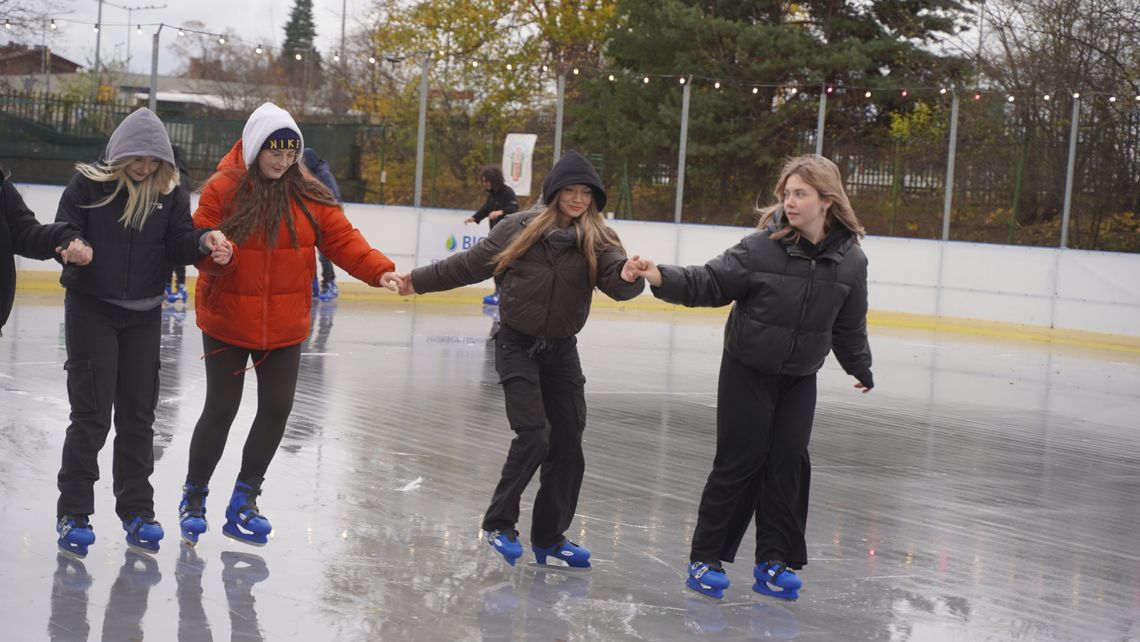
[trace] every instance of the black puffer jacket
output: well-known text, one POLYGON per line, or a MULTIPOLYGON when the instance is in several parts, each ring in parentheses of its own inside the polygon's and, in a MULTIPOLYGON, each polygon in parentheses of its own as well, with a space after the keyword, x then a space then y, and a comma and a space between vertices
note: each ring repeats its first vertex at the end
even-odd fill
POLYGON ((477 224, 489 216, 492 211, 503 210, 503 216, 489 221, 490 228, 494 228, 507 215, 515 213, 520 209, 517 197, 514 191, 510 186, 502 185, 497 191, 489 192, 484 204, 472 217, 477 224))
POLYGON ((662 285, 651 290, 660 299, 687 306, 720 306, 735 302, 725 327, 725 351, 764 374, 810 375, 821 369, 829 349, 834 352, 844 370, 865 385, 873 388, 871 370, 872 360, 866 332, 867 294, 867 258, 846 229, 825 239, 814 259, 804 248, 785 239, 774 240, 769 237, 784 222, 778 217, 769 228, 752 234, 703 266, 661 266, 662 285))
POLYGON ((159 198, 152 212, 141 229, 127 228, 119 221, 128 198, 125 189, 111 203, 95 208, 80 207, 101 201, 114 190, 114 182, 98 183, 76 172, 62 195, 55 221, 72 223, 93 248, 93 261, 86 266, 65 265, 60 281, 63 286, 96 297, 109 300, 138 300, 156 297, 162 294, 172 266, 192 264, 207 255, 199 250, 200 237, 210 230, 194 229, 189 206, 189 194, 179 187, 159 198))
MULTIPOLYGON (((593 288, 589 282, 588 264, 574 237, 575 226, 564 229, 551 229, 526 252, 521 255, 502 273, 500 285, 500 321, 518 331, 535 337, 564 338, 577 334, 585 324, 590 310, 593 288)), ((428 266, 417 268, 411 272, 413 287, 420 293, 445 290, 482 281, 493 276, 494 257, 534 219, 538 212, 529 210, 506 218, 489 235, 469 250, 428 266)), ((597 262, 597 288, 615 300, 631 300, 644 290, 644 279, 626 283, 620 276, 626 257, 620 247, 606 247, 599 254, 597 262)))
POLYGON ((6 172, 0 167, 0 331, 8 319, 13 305, 16 282, 14 254, 34 259, 48 259, 56 255, 55 248, 67 246, 75 238, 79 236, 78 230, 69 224, 40 224, 13 185, 8 182, 6 172))

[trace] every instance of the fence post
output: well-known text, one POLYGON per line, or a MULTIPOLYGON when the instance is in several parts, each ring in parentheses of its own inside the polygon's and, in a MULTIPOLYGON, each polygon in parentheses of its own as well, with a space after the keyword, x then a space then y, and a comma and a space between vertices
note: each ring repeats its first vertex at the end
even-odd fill
POLYGON ((421 208, 422 198, 426 121, 428 82, 428 74, 431 52, 421 52, 423 57, 421 63, 421 75, 419 93, 419 104, 415 184, 414 207, 421 208))
POLYGON ((557 163, 561 156, 562 136, 564 109, 565 85, 565 72, 560 72, 557 77, 557 90, 556 117, 554 139, 553 158, 552 163, 557 163))
POLYGON ((951 118, 947 167, 946 172, 942 229, 942 241, 949 241, 950 224, 953 194, 953 187, 956 158, 957 136, 959 113, 959 99, 956 93, 952 95, 951 118))
POLYGON ((1074 179, 1076 149, 1078 137, 1080 104, 1079 100, 1080 94, 1076 92, 1072 93, 1073 103, 1067 165, 1067 170, 1063 206, 1060 248, 1067 248, 1069 226, 1071 211, 1071 204, 1074 179))
POLYGON ((818 111, 816 137, 815 154, 822 157, 823 147, 823 140, 825 124, 826 104, 827 100, 826 83, 822 83, 821 87, 818 111))
POLYGON ((160 32, 164 25, 160 23, 152 38, 152 53, 149 94, 149 109, 153 112, 157 113, 157 77, 158 71, 159 49, 160 32))
POLYGON ((680 224, 682 217, 682 205, 684 188, 686 156, 687 152, 687 136, 691 89, 691 77, 680 79, 683 86, 683 94, 679 150, 677 180, 674 215, 674 222, 680 224))

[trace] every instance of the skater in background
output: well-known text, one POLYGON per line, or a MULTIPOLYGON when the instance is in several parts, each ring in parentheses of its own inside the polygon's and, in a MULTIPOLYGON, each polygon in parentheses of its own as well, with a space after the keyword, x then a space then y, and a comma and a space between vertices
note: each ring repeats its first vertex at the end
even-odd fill
POLYGON ((758 230, 702 267, 656 266, 652 260, 636 257, 629 261, 628 272, 646 277, 658 299, 691 307, 734 305, 727 322, 718 391, 716 456, 702 495, 691 550, 687 586, 719 599, 730 583, 720 563, 731 562, 753 515, 756 523, 755 592, 795 600, 803 581, 793 572, 807 563, 805 535, 811 466, 808 451, 816 401, 816 375, 830 349, 846 372, 858 380, 855 387, 867 393, 873 387, 871 354, 866 333, 867 293, 867 260, 857 241, 865 234, 844 191, 838 168, 828 158, 804 155, 788 161, 774 190, 777 203, 764 209, 758 230))
POLYGON ((501 325, 495 340, 495 364, 504 393, 507 418, 515 435, 482 525, 488 544, 512 566, 523 552, 516 528, 520 510, 520 497, 536 471, 540 471, 540 486, 534 501, 531 536, 532 549, 540 565, 552 557, 572 567, 589 568, 589 551, 564 537, 574 517, 585 466, 581 441, 586 423, 584 380, 575 339, 587 320, 595 286, 615 300, 631 300, 643 291, 645 282, 622 272, 627 258, 618 236, 606 226, 599 212, 607 197, 597 172, 583 156, 571 150, 557 162, 542 185, 546 208, 510 216, 470 250, 401 275, 401 295, 445 290, 485 280, 495 274, 501 279, 501 325))
POLYGON ((88 518, 94 511, 94 484, 99 478, 98 455, 114 422, 113 484, 116 508, 130 546, 144 552, 155 553, 164 534, 161 525, 154 519, 153 490, 149 480, 154 468, 153 427, 158 390, 161 314, 165 280, 173 264, 184 264, 204 259, 225 264, 231 257, 230 248, 221 232, 193 228, 187 194, 179 186, 172 148, 163 124, 154 113, 142 107, 125 118, 110 137, 103 160, 93 164, 81 163, 60 199, 56 220, 75 226, 92 245, 95 257, 88 265, 65 264, 60 280, 65 289, 65 321, 67 388, 71 410, 58 477, 57 533, 59 549, 82 558, 96 538, 88 518))
POLYGON ((66 223, 41 224, 26 205, 16 188, 10 181, 10 176, 5 168, 0 167, 0 337, 13 307, 16 283, 15 255, 42 260, 58 256, 64 264, 86 265, 92 258, 91 248, 80 237, 78 228, 66 223))
MULTIPOLYGON (((514 190, 506 184, 502 170, 495 166, 486 166, 480 174, 480 181, 487 196, 483 206, 470 217, 464 220, 468 224, 479 224, 484 218, 488 219, 489 229, 493 230, 504 216, 515 213, 519 210, 519 204, 514 190)), ((484 298, 484 305, 499 305, 499 281, 496 277, 494 293, 484 298)))
MULTIPOLYGON (((184 265, 174 265, 171 276, 166 286, 166 302, 172 304, 180 300, 184 303, 187 301, 187 292, 185 288, 186 272, 184 265)), ((178 168, 180 188, 188 195, 193 192, 193 183, 179 146, 172 145, 176 168, 178 168)))
MULTIPOLYGON (((311 175, 325 185, 332 193, 336 201, 344 206, 338 185, 327 162, 310 148, 303 150, 303 159, 304 165, 311 175)), ((321 276, 319 285, 315 276, 312 284, 313 296, 321 301, 331 301, 337 298, 338 294, 335 270, 331 261, 322 253, 318 250, 317 254, 321 267, 321 276)))
POLYGON ((204 187, 193 219, 198 227, 219 227, 237 246, 233 263, 223 267, 200 261, 195 301, 197 325, 202 329, 206 375, 205 404, 190 442, 189 465, 180 508, 182 539, 193 546, 207 528, 205 505, 209 482, 222 455, 230 429, 240 406, 246 370, 253 369, 257 376, 257 411, 243 449, 240 470, 225 512, 224 534, 255 546, 265 544, 272 525, 256 506, 267 469, 283 436, 292 407, 299 372, 301 348, 310 331, 311 285, 315 270, 315 250, 319 249, 353 276, 373 286, 396 287, 393 262, 371 246, 350 223, 332 192, 300 169, 303 140, 300 129, 287 111, 267 102, 250 114, 241 138, 218 164, 218 169, 204 187))

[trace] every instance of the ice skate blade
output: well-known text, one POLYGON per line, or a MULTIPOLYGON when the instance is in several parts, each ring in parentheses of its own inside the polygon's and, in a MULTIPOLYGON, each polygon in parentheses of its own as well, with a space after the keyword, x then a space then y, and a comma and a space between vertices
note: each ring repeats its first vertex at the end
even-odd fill
POLYGON ((718 601, 723 600, 724 589, 716 589, 703 584, 691 577, 686 579, 685 584, 687 588, 701 596, 709 599, 718 601))
POLYGON ((223 534, 233 540, 249 545, 257 547, 263 547, 268 543, 268 539, 267 535, 261 535, 253 534, 247 535, 239 531, 235 534, 236 527, 231 529, 228 523, 223 529, 223 534))
POLYGON ((574 573, 588 573, 592 568, 589 563, 585 566, 574 567, 564 563, 560 564, 550 564, 552 563, 541 564, 537 562, 531 562, 526 565, 531 568, 552 571, 564 571, 574 573))
POLYGON ((757 582, 752 585, 752 590, 759 594, 764 595, 786 601, 795 601, 799 598, 798 589, 772 589, 767 583, 757 582))
POLYGON ((140 543, 136 543, 127 541, 127 545, 130 550, 150 556, 156 555, 159 551, 159 543, 154 543, 152 548, 146 546, 140 543))
POLYGON ((81 552, 77 550, 72 550, 64 547, 64 545, 57 545, 57 551, 58 553, 74 560, 82 562, 86 557, 89 551, 85 550, 81 552))

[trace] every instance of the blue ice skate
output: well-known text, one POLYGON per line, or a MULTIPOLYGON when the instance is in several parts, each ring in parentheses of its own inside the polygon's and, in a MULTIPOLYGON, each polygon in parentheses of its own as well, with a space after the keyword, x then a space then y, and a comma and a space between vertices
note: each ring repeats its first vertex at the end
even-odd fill
POLYGON ((249 484, 240 481, 236 482, 231 498, 226 510, 226 522, 223 528, 223 533, 227 536, 241 542, 256 546, 264 546, 268 540, 267 535, 273 530, 270 522, 264 517, 260 515, 256 502, 256 498, 261 492, 261 480, 257 480, 254 484, 249 484))
POLYGON ((491 548, 501 555, 510 566, 514 566, 516 562, 523 554, 523 548, 519 541, 517 532, 512 530, 499 530, 495 531, 485 531, 484 535, 486 541, 491 548))
POLYGON ((482 303, 486 306, 498 306, 500 298, 497 291, 492 294, 485 296, 482 303))
POLYGON ((706 596, 722 600, 724 591, 730 584, 722 566, 718 563, 713 564, 701 562, 691 562, 688 567, 688 576, 686 580, 686 586, 691 589, 706 596))
POLYGON ((145 518, 138 515, 123 522, 123 527, 126 532, 126 539, 129 547, 140 552, 151 554, 159 551, 159 541, 163 539, 164 533, 162 526, 152 518, 145 518))
POLYGON ((56 529, 59 536, 57 543, 60 551, 79 559, 85 558, 88 552, 88 547, 96 541, 93 529, 86 516, 63 515, 57 522, 56 529))
POLYGON ((532 546, 538 565, 562 568, 563 564, 548 564, 547 559, 548 557, 561 561, 566 567, 578 569, 588 569, 592 566, 589 561, 590 551, 584 548, 565 539, 560 545, 545 548, 537 546, 532 546))
POLYGON ((180 527, 182 540, 190 546, 196 546, 200 534, 208 531, 208 523, 206 519, 206 513, 205 500, 209 492, 207 486, 186 483, 183 488, 183 494, 179 507, 180 527))
POLYGON ((801 579, 781 561, 771 561, 757 565, 754 570, 754 576, 756 580, 752 588, 755 592, 781 599, 792 601, 798 599, 798 591, 802 586, 801 579))
POLYGON ((326 284, 319 293, 318 297, 321 302, 327 302, 335 300, 338 296, 339 291, 337 284, 333 281, 326 284))
POLYGON ((184 285, 180 284, 177 288, 177 290, 175 294, 176 300, 181 300, 182 303, 186 303, 188 299, 188 294, 186 289, 184 285))
POLYGON ((172 285, 168 283, 165 287, 166 302, 173 305, 177 300, 177 295, 174 291, 172 285))

